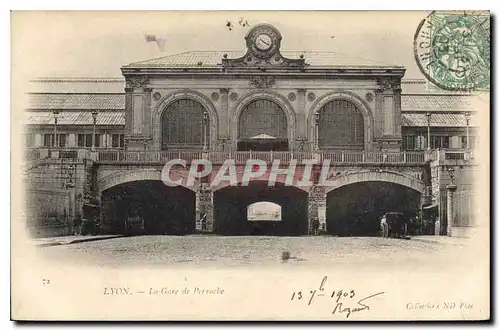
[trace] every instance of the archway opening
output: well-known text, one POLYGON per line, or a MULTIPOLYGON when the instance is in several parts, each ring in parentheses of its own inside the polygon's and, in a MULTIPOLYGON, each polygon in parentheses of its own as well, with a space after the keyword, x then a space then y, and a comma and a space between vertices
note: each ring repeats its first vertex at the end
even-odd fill
POLYGON ((154 180, 144 180, 124 183, 110 188, 102 192, 101 199, 102 211, 101 215, 102 221, 108 228, 107 232, 116 233, 125 233, 126 220, 130 218, 139 217, 144 220, 144 234, 165 234, 180 235, 194 233, 195 229, 195 193, 187 188, 179 186, 175 187, 168 187, 163 182, 154 180))
POLYGON ((260 235, 291 236, 306 235, 308 228, 308 194, 298 188, 278 183, 274 186, 268 186, 267 181, 251 181, 248 186, 229 186, 216 191, 214 195, 215 218, 214 231, 219 234, 230 235, 260 235), (281 220, 277 219, 279 215, 281 220))
POLYGON ((319 111, 318 142, 320 149, 345 150, 364 150, 364 119, 362 113, 354 103, 346 100, 334 100, 325 104, 319 111))
POLYGON ((189 99, 180 99, 169 104, 164 111, 161 118, 162 140, 161 146, 162 150, 181 148, 184 149, 202 149, 205 142, 208 148, 210 133, 210 120, 207 112, 203 105, 196 101, 189 99))
POLYGON ((238 128, 238 138, 237 149, 240 151, 287 151, 289 147, 287 120, 286 115, 282 108, 275 102, 268 100, 255 100, 244 107, 239 117, 238 128))
MULTIPOLYGON (((326 210, 327 228, 328 233, 340 236, 376 236, 380 235, 380 219, 383 214, 387 212, 399 212, 404 214, 407 220, 417 215, 420 205, 421 193, 408 187, 398 184, 388 182, 376 181, 366 181, 343 186, 328 193, 327 198, 327 206, 326 210)), ((409 233, 414 232, 409 223, 409 233)))

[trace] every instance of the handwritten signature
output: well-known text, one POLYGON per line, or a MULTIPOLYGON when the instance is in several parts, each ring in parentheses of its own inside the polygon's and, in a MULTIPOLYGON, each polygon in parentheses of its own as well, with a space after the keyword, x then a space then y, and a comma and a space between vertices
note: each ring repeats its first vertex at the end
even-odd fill
POLYGON ((350 318, 351 313, 357 312, 365 310, 370 310, 370 306, 364 303, 365 300, 372 298, 379 295, 384 294, 384 292, 378 292, 380 293, 373 294, 357 301, 358 307, 352 307, 354 308, 348 307, 344 307, 342 302, 337 303, 335 307, 332 312, 332 314, 339 313, 344 313, 346 314, 346 318, 350 318))
POLYGON ((357 295, 355 289, 335 289, 328 293, 325 289, 328 278, 325 276, 322 280, 320 286, 316 289, 312 289, 305 293, 301 290, 293 293, 291 297, 291 301, 297 300, 308 299, 308 306, 310 306, 317 297, 329 297, 335 299, 335 306, 331 314, 345 314, 345 318, 349 318, 352 313, 359 312, 365 310, 370 310, 370 306, 368 305, 367 300, 383 294, 385 292, 380 292, 363 297, 357 300, 356 305, 352 307, 351 303, 357 295))

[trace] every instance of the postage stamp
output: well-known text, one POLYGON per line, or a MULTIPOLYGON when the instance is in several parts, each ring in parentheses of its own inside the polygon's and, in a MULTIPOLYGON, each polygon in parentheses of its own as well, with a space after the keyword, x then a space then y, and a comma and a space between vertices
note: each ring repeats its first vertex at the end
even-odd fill
POLYGON ((480 91, 489 90, 490 84, 490 17, 488 12, 473 12, 469 11, 459 12, 446 12, 434 11, 420 22, 414 37, 414 53, 415 59, 421 71, 430 82, 443 89, 455 91, 480 91))

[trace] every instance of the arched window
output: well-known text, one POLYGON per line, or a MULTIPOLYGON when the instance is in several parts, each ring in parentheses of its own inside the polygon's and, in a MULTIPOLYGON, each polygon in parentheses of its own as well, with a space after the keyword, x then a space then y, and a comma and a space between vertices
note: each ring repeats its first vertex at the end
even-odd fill
POLYGON ((281 206, 277 204, 272 202, 263 201, 261 202, 257 202, 252 204, 248 206, 247 211, 247 217, 248 221, 281 221, 281 206))
POLYGON ((239 139, 249 139, 261 135, 265 135, 280 139, 287 139, 287 124, 286 115, 279 105, 272 101, 268 100, 257 100, 248 104, 243 110, 239 118, 239 139))
MULTIPOLYGON (((173 148, 202 148, 204 143, 203 134, 203 114, 205 110, 203 106, 199 102, 188 99, 180 99, 170 104, 163 113, 162 118, 162 149, 173 148)), ((207 145, 208 145, 209 129, 209 119, 207 115, 206 132, 207 145)))
POLYGON ((238 150, 259 150, 261 151, 272 150, 276 151, 288 149, 288 141, 287 132, 288 132, 286 115, 280 106, 274 102, 269 100, 256 100, 245 106, 240 115, 238 126, 238 150))
POLYGON ((328 103, 321 108, 318 131, 319 141, 319 147, 325 149, 355 149, 359 150, 364 148, 364 120, 361 111, 351 102, 343 100, 335 100, 328 103))

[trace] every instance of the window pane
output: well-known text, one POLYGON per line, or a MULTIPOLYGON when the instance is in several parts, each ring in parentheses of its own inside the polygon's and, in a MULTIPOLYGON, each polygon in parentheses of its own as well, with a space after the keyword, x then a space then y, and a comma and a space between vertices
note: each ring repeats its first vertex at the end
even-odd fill
POLYGON ((95 147, 100 147, 100 140, 101 136, 100 134, 96 134, 95 137, 95 147))
POLYGON ((58 137, 59 147, 65 147, 66 145, 66 134, 59 134, 58 137))
POLYGON ((85 147, 85 135, 83 134, 78 134, 78 139, 77 146, 80 147, 85 147))
POLYGON ((51 138, 53 138, 53 134, 44 134, 44 147, 49 147, 53 146, 53 142, 52 144, 53 139, 51 138))
POLYGON ((272 101, 268 100, 256 100, 247 105, 242 112, 239 119, 238 138, 241 139, 247 139, 264 134, 279 139, 287 139, 287 119, 285 114, 279 105, 272 101))
POLYGON ((119 147, 119 135, 117 134, 112 134, 112 147, 119 147))
MULTIPOLYGON (((182 144, 197 145, 201 146, 203 143, 203 115, 204 109, 202 105, 195 101, 187 99, 182 99, 174 102, 164 111, 162 119, 162 148, 166 149, 169 144, 182 144)), ((207 122, 207 131, 209 126, 207 122)))
POLYGON ((319 146, 323 148, 350 149, 364 149, 364 122, 363 115, 355 105, 348 101, 342 100, 335 100, 328 103, 320 110, 319 127, 319 146))
POLYGON ((85 137, 85 147, 91 147, 92 145, 92 134, 86 134, 85 137))
POLYGON ((120 139, 120 143, 119 147, 123 147, 125 146, 124 141, 124 134, 121 134, 119 135, 120 139))

